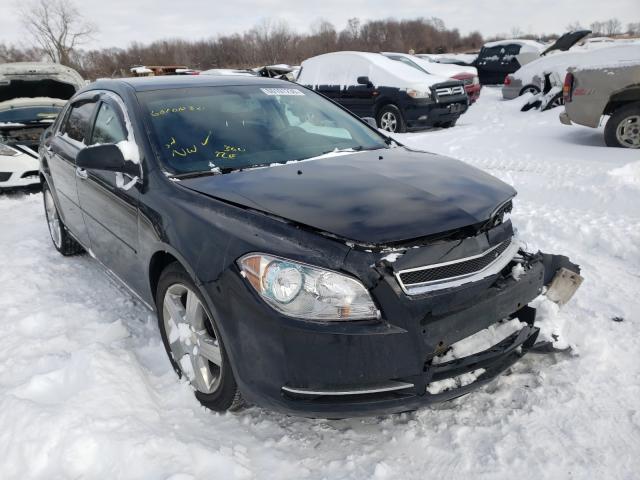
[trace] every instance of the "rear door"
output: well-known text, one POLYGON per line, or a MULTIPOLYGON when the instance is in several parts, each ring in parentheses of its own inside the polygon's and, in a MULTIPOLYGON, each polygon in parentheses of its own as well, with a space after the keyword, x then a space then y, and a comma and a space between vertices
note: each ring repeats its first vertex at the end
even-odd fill
POLYGON ((57 131, 44 145, 45 150, 44 154, 48 161, 53 183, 61 214, 65 225, 83 246, 90 247, 90 242, 79 203, 76 182, 77 169, 75 163, 77 153, 86 146, 96 107, 96 102, 91 99, 81 99, 75 101, 69 108, 57 131))
MULTIPOLYGON (((87 169, 81 171, 77 179, 78 197, 91 243, 92 251, 98 260, 127 284, 136 290, 141 291, 137 256, 138 242, 137 213, 139 193, 138 184, 135 179, 119 173, 87 169)), ((117 103, 104 96, 98 106, 88 145, 107 144, 116 144, 126 141, 129 137, 124 119, 124 113, 117 103)))

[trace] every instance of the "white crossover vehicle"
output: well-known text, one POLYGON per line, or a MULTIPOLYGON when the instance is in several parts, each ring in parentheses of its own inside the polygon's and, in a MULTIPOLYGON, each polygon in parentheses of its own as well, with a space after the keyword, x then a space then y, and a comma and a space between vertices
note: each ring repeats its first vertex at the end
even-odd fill
POLYGON ((0 64, 0 190, 5 189, 30 186, 39 183, 38 171, 39 163, 37 150, 40 138, 45 129, 51 125, 70 97, 85 84, 82 77, 73 69, 58 64, 25 62, 0 64))

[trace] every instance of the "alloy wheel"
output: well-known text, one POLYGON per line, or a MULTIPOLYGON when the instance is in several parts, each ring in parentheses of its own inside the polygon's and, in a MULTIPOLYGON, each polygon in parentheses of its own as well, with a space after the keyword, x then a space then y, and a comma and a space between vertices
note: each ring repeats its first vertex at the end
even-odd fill
POLYGON ((196 293, 183 284, 177 283, 168 287, 163 300, 163 317, 166 335, 173 358, 189 381, 193 388, 200 392, 209 394, 215 391, 220 386, 222 367, 222 354, 220 346, 212 326, 211 320, 196 293))
POLYGON ((395 114, 391 112, 384 112, 380 119, 380 125, 381 129, 387 131, 392 132, 396 132, 398 122, 397 118, 395 114))
POLYGON ((640 115, 632 115, 623 119, 618 125, 616 129, 616 136, 619 143, 623 146, 630 148, 640 148, 640 115))
POLYGON ((57 248, 61 248, 62 240, 62 228, 58 213, 51 192, 46 188, 44 192, 45 209, 46 217, 50 234, 53 242, 57 248))

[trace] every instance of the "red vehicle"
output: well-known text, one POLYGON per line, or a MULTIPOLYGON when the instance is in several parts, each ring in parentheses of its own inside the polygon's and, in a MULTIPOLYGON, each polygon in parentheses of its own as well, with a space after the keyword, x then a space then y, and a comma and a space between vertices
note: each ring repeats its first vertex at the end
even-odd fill
POLYGON ((469 98, 469 102, 472 104, 479 98, 482 86, 480 85, 478 76, 471 73, 458 73, 458 74, 451 76, 451 78, 462 81, 464 85, 465 90, 469 98))

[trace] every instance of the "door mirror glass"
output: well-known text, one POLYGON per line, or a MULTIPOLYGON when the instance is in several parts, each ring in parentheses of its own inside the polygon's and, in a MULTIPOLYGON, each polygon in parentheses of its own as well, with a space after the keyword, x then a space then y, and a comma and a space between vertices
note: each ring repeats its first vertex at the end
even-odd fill
POLYGON ((368 76, 360 76, 358 77, 357 78, 357 83, 360 85, 373 86, 373 85, 368 76))
POLYGON ((130 161, 126 161, 118 145, 108 144, 89 146, 81 150, 76 157, 76 166, 83 169, 107 171, 126 174, 134 177, 140 175, 139 166, 135 163, 130 161))

